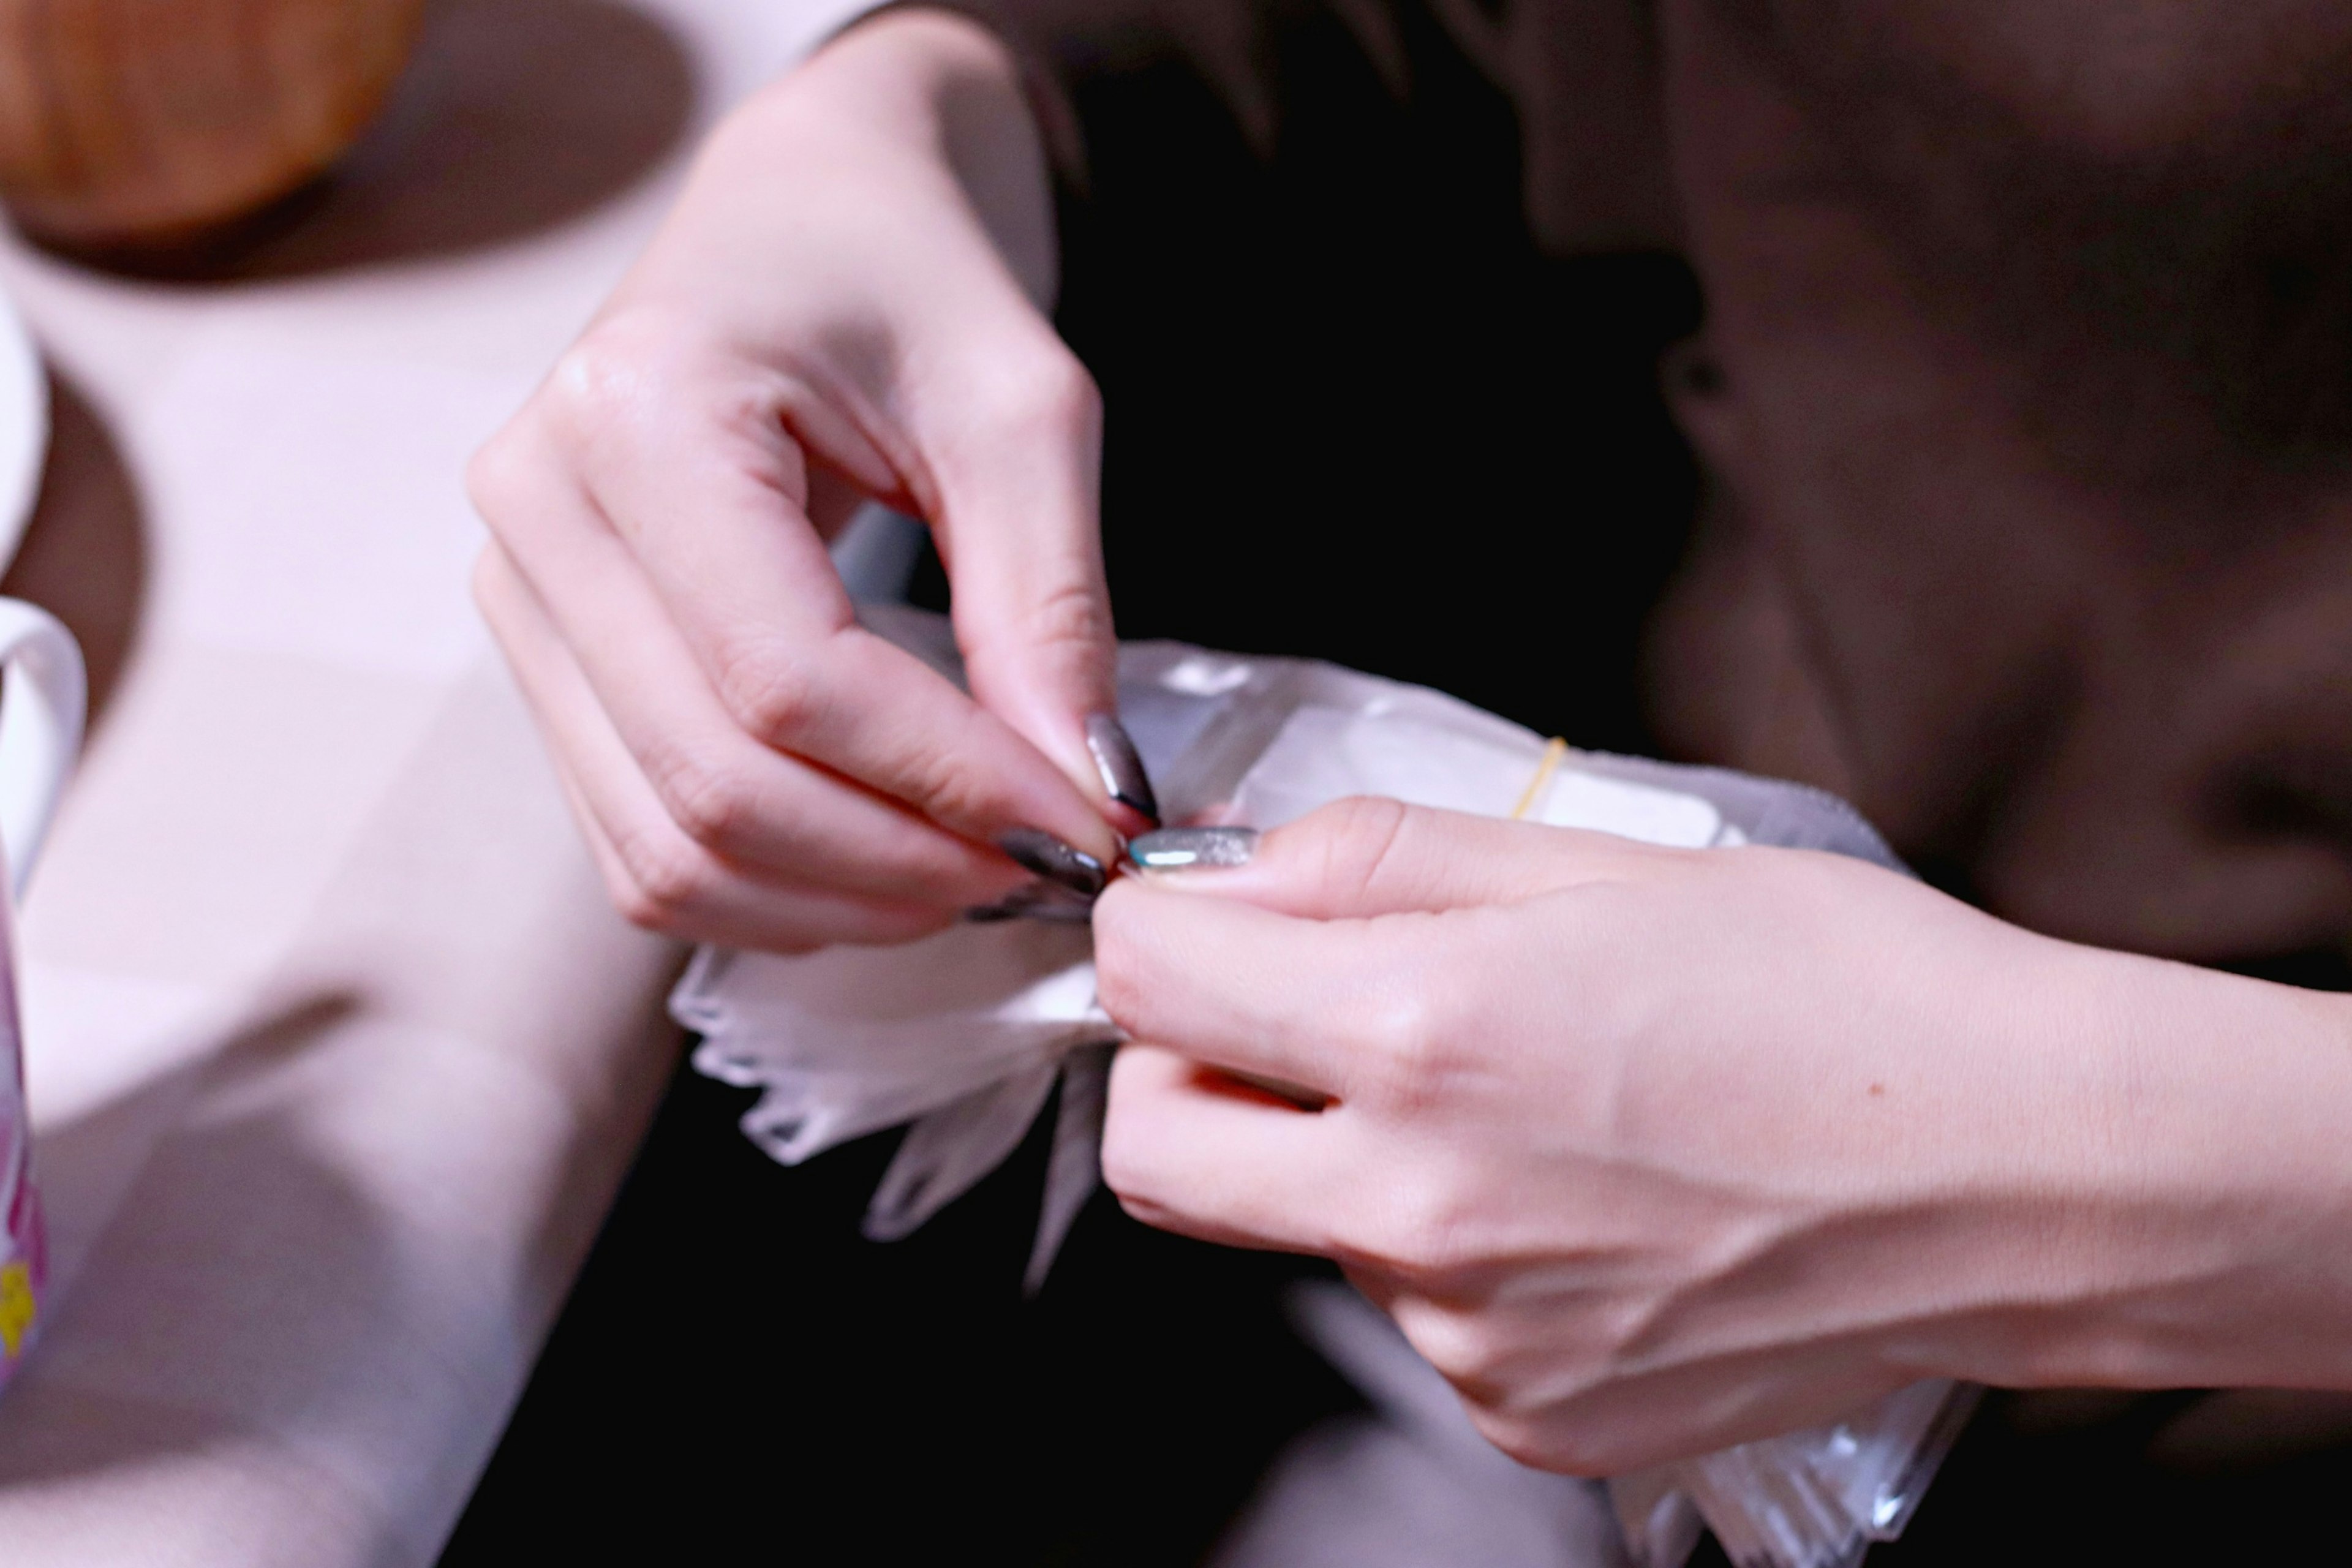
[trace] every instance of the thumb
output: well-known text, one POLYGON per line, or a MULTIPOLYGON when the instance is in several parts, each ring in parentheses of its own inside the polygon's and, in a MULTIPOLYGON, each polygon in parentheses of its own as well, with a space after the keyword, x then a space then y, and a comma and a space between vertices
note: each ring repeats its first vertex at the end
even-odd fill
POLYGON ((1098 394, 1085 369, 1056 342, 1045 363, 965 405, 988 409, 985 426, 942 444, 933 459, 939 503, 932 529, 952 591, 952 614, 973 697, 1055 762, 1108 820, 1131 835, 1158 826, 1150 784, 1117 718, 1116 637, 1101 553, 1098 506, 1101 416, 1098 394))
POLYGON ((1336 802, 1258 837, 1244 860, 1242 843, 1226 844, 1231 829, 1179 829, 1136 843, 1133 853, 1148 869, 1163 840, 1182 853, 1184 839, 1215 836, 1219 853, 1201 857, 1195 867, 1150 874, 1154 883, 1237 899, 1287 916, 1324 920, 1360 919, 1406 912, 1429 912, 1521 900, 1585 884, 1627 879, 1683 853, 1604 834, 1410 805, 1391 798, 1355 797, 1336 802))

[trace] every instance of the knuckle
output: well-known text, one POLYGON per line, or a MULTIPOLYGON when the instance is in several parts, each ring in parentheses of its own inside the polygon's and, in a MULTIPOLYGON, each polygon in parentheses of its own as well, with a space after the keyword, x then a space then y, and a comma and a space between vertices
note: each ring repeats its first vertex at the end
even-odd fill
POLYGON ((1424 1289, 1442 1289, 1469 1270, 1475 1261, 1465 1211, 1449 1192, 1436 1183, 1424 1183, 1420 1191, 1401 1205, 1388 1242, 1389 1266, 1397 1275, 1424 1289))
POLYGON ((670 934, 670 914, 646 895, 637 883, 625 874, 606 876, 607 897, 614 910, 633 927, 657 934, 670 934))
POLYGON ((1426 1003, 1421 998, 1409 993, 1369 997, 1360 1005, 1364 1015, 1353 1032, 1364 1047, 1366 1064, 1384 1098, 1412 1104, 1425 1099, 1430 1051, 1426 1003))
POLYGON ((822 722, 824 705, 823 682, 812 658, 769 639, 721 650, 713 683, 728 713, 744 731, 768 744, 787 746, 822 722))
POLYGON ((616 423, 629 417, 635 403, 635 390, 644 373, 605 337, 593 334, 575 344, 558 360, 535 402, 535 410, 546 417, 555 430, 576 439, 593 439, 608 431, 616 423))
POLYGON ((1434 1110, 1444 1096, 1466 1024, 1454 1000, 1439 986, 1411 972, 1391 973, 1363 988, 1348 1031, 1358 1044, 1365 1087, 1402 1115, 1434 1110))
POLYGON ((1176 1233, 1181 1231, 1178 1216, 1174 1213, 1146 1196, 1127 1189, 1113 1186, 1109 1188, 1123 1213, 1129 1218, 1150 1228, 1176 1233))
POLYGON ((1033 652, 1075 651, 1085 656, 1108 651, 1115 641, 1106 591, 1098 581, 1072 580, 1060 583, 1023 607, 1021 637, 1033 652))
POLYGON ((1143 980, 1135 942, 1129 939, 1128 910, 1132 900, 1116 881, 1097 902, 1093 917, 1097 1002, 1115 1019, 1133 1018, 1143 999, 1143 980))
POLYGON ((1622 1468, 1621 1456, 1606 1429, 1595 1422, 1574 1419, 1543 1419, 1474 1403, 1467 1406, 1474 1425, 1489 1443, 1522 1466, 1552 1473, 1597 1478, 1622 1468))
POLYGON ((561 449, 547 441, 534 411, 527 408, 472 454, 466 465, 463 485, 471 506, 496 539, 510 546, 528 542, 532 534, 559 514, 566 462, 561 449))
POLYGON ((1415 1323, 1411 1338, 1416 1351, 1468 1398, 1484 1398, 1492 1388, 1504 1361, 1492 1335, 1475 1315, 1447 1313, 1427 1316, 1415 1323))
POLYGON ((653 775, 656 792, 674 823, 696 844, 720 850, 740 843, 758 816, 760 793, 753 779, 741 767, 698 757, 675 764, 653 775))
POLYGON ((689 430, 698 443, 720 442, 715 449, 745 455, 761 468, 782 458, 784 482, 798 492, 807 481, 801 447, 785 429, 787 405, 809 390, 804 380, 777 366, 751 363, 709 339, 699 327, 667 311, 640 306, 595 325, 563 354, 520 417, 589 468, 600 467, 593 455, 606 451, 642 452, 659 449, 665 434, 689 430))
POLYGON ((612 890, 616 908, 631 923, 651 931, 667 933, 684 922, 711 889, 710 864, 690 843, 668 834, 656 831, 634 833, 616 839, 614 849, 622 875, 612 890))
POLYGON ((1107 1124, 1100 1153, 1100 1163, 1104 1183, 1122 1202, 1144 1202, 1150 1191, 1148 1163, 1141 1157, 1136 1136, 1129 1121, 1123 1119, 1107 1124))
POLYGON ((972 754, 954 746, 934 747, 903 763, 904 797, 919 803, 927 816, 948 825, 982 823, 991 819, 991 792, 985 781, 980 776, 972 754))
POLYGON ((675 332, 656 313, 638 310, 619 312, 592 326, 559 358, 539 396, 552 416, 574 434, 593 434, 614 420, 631 418, 645 406, 649 384, 664 378, 666 368, 678 356, 675 332))
POLYGON ((478 552, 469 574, 469 584, 472 599, 480 613, 498 629, 507 615, 515 588, 510 567, 500 550, 493 544, 478 552))
POLYGON ((1061 441, 1088 438, 1101 427, 1102 400, 1097 383, 1082 363, 1057 339, 1049 339, 1030 353, 1005 358, 1002 384, 992 391, 993 406, 1006 429, 1024 437, 1044 436, 1061 441))
POLYGON ((523 440, 512 424, 478 448, 467 463, 465 480, 467 495, 477 512, 494 527, 519 507, 530 477, 529 462, 522 450, 523 440))
POLYGON ((1137 1125, 1137 1118, 1131 1114, 1108 1121, 1099 1159, 1105 1185, 1126 1205, 1157 1208, 1161 1186, 1159 1161, 1153 1156, 1153 1137, 1137 1125))
POLYGON ((1601 1477, 1624 1468, 1629 1457, 1622 1441, 1608 1425, 1585 1416, 1555 1423, 1523 1421, 1515 1423, 1524 1433, 1518 1443, 1526 1464, 1550 1471, 1585 1477, 1601 1477))
POLYGON ((1173 1178, 1184 1168, 1187 1149, 1171 1126, 1166 1094, 1168 1061, 1151 1047, 1130 1047, 1118 1051, 1111 1068, 1100 1156, 1105 1183, 1124 1203, 1159 1207, 1174 1189, 1173 1178))
POLYGON ((608 883, 608 895, 614 907, 632 927, 657 935, 675 935, 675 916, 657 903, 646 896, 635 883, 623 879, 608 883))
POLYGON ((1136 1016, 1139 994, 1131 969, 1123 957, 1119 943, 1104 942, 1097 934, 1097 1003, 1114 1021, 1122 1023, 1136 1016))
POLYGON ((1412 810, 1400 801, 1382 797, 1351 796, 1328 804, 1307 819, 1316 826, 1310 845, 1315 857, 1317 879, 1335 895, 1357 899, 1372 891, 1405 830, 1412 810))
POLYGON ((1423 1294, 1444 1297, 1477 1266, 1470 1206, 1462 1201, 1451 1178, 1442 1172, 1407 1171, 1373 1199, 1334 1219, 1333 1242, 1349 1266, 1370 1270, 1423 1294))
POLYGON ((565 351, 525 407, 469 458, 465 474, 467 494, 494 531, 509 529, 532 517, 544 497, 551 469, 559 469, 641 424, 674 399, 660 389, 676 381, 674 363, 681 356, 677 335, 637 313, 600 322, 565 351))

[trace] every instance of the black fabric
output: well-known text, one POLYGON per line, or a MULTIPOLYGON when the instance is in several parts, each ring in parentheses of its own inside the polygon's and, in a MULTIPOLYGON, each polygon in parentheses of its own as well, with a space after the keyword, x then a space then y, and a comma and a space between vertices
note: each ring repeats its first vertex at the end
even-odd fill
MULTIPOLYGON (((1640 627, 1685 544, 1696 493, 1693 465, 1656 386, 1660 351, 1697 327, 1696 282, 1678 259, 1654 255, 1553 260, 1538 253, 1523 220, 1517 130, 1511 107, 1417 6, 1400 7, 1412 91, 1401 100, 1331 13, 1280 6, 1266 42, 1280 113, 1272 157, 1259 155, 1215 92, 1179 56, 1129 58, 1070 83, 1087 141, 1089 188, 1064 199, 1065 286, 1058 325, 1096 376, 1106 401, 1104 535, 1118 629, 1126 637, 1175 637, 1238 651, 1308 655, 1435 686, 1583 746, 1651 752, 1634 668, 1640 627)), ((947 597, 934 567, 917 599, 940 609, 947 597)))
POLYGON ((880 1134, 791 1170, 773 1163, 736 1129, 753 1096, 681 1069, 497 1453, 441 1561, 443 1568, 510 1568, 514 1563, 1024 1563, 1173 1568, 1197 1561, 1292 1432, 1352 1404, 1354 1396, 1289 1333, 1279 1314, 1278 1285, 1320 1266, 1192 1244, 1138 1226, 1098 1193, 1040 1297, 1025 1302, 1019 1290, 1042 1188, 1048 1120, 1012 1163, 906 1242, 867 1243, 856 1223, 898 1139, 880 1134))

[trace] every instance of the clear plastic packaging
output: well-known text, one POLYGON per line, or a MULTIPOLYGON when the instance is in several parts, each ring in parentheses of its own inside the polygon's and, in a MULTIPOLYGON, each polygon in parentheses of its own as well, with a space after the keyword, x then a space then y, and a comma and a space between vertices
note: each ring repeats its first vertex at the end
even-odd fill
MULTIPOLYGON (((1117 1028, 1097 1005, 1085 927, 1018 921, 960 927, 901 949, 838 949, 795 958, 704 951, 672 997, 675 1016, 705 1037, 695 1063, 709 1075, 766 1090, 744 1131, 776 1158, 791 1163, 868 1131, 914 1122, 867 1212, 869 1235, 903 1237, 1008 1156, 1061 1081, 1061 1114, 1030 1279, 1039 1281, 1076 1211, 1097 1181, 1103 1077, 1117 1028)), ((1899 867, 1879 837, 1844 803, 1812 788, 1724 771, 1574 751, 1444 694, 1312 661, 1227 655, 1171 642, 1127 645, 1119 663, 1121 714, 1151 773, 1168 820, 1275 827, 1346 795, 1381 795, 1424 805, 1602 831, 1676 847, 1731 847, 1754 843, 1829 850, 1899 867)), ((1975 1391, 1931 1382, 1903 1390, 1844 1421, 1617 1479, 1611 1492, 1632 1553, 1644 1568, 1678 1568, 1708 1527, 1741 1568, 1851 1568, 1870 1544, 1900 1532, 1972 1403, 1975 1391)), ((867 623, 959 681, 961 669, 945 618, 900 607, 867 606, 867 623)))
POLYGON ((1631 1553, 1642 1568, 1679 1568, 1696 1545, 1702 1520, 1738 1568, 1853 1568, 1872 1544, 1898 1538, 1982 1392, 1973 1385, 1930 1380, 1906 1387, 1842 1422, 1756 1441, 1611 1480, 1611 1492, 1631 1553))

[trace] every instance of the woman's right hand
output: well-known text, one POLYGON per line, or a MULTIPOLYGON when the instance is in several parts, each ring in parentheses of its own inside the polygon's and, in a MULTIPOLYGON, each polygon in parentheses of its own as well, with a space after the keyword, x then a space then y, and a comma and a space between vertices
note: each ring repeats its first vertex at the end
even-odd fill
POLYGON ((1115 714, 1114 644, 1097 531, 1099 403, 1090 379, 1046 321, 1055 250, 1045 161, 1008 52, 980 27, 942 14, 898 10, 856 26, 730 118, 715 134, 652 247, 525 408, 474 462, 470 489, 495 537, 478 571, 478 598, 532 705, 616 903, 637 922, 683 937, 772 952, 911 939, 1045 876, 1073 884, 1097 880, 1145 814, 1114 798, 1089 742, 1088 719, 1115 714), (926 519, 949 573, 971 696, 858 625, 825 545, 866 497, 926 519))

